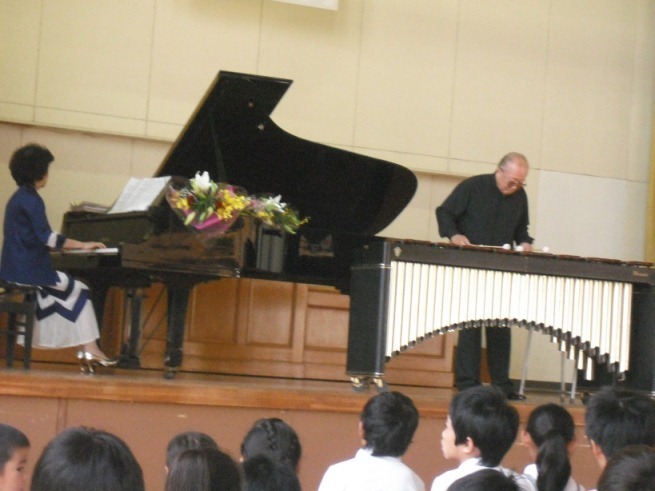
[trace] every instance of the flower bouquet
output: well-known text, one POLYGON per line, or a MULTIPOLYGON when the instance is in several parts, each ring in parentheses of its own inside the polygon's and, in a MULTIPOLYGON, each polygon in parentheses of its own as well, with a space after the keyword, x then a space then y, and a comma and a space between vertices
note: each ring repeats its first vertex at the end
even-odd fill
POLYGON ((185 225, 205 233, 216 234, 221 234, 227 231, 236 221, 241 216, 251 216, 268 226, 293 234, 297 231, 300 226, 308 222, 308 218, 300 218, 297 212, 286 204, 281 202, 281 196, 270 197, 266 196, 249 196, 244 188, 224 183, 217 183, 211 180, 206 171, 201 174, 197 172, 194 178, 190 179, 175 177, 171 179, 166 192, 166 198, 170 206, 183 221, 185 225))

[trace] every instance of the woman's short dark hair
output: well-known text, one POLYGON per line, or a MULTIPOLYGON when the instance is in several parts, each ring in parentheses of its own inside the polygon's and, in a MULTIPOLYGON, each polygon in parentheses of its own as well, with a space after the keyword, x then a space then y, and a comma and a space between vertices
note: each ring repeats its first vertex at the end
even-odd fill
POLYGON ((76 427, 65 430, 48 443, 37 462, 32 476, 31 491, 68 491, 74 489, 92 489, 96 491, 143 491, 145 488, 142 470, 126 443, 116 436, 105 431, 84 427, 76 427))
POLYGON ((48 174, 48 169, 54 158, 52 154, 46 147, 33 143, 24 146, 16 150, 12 155, 9 166, 11 175, 18 186, 25 185, 30 186, 42 179, 48 174))
POLYGON ((26 435, 15 427, 5 424, 0 424, 0 474, 6 463, 10 460, 17 449, 30 447, 30 443, 26 435))
POLYGON ((282 463, 296 470, 302 452, 301 445, 297 434, 291 426, 279 418, 264 418, 256 421, 246 435, 241 445, 241 454, 245 460, 256 455, 264 455, 268 457, 273 461, 282 463))

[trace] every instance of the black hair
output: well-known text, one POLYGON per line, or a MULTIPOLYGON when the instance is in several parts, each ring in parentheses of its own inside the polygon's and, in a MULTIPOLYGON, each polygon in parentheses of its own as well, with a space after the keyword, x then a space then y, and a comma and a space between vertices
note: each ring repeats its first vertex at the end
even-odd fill
POLYGON ((0 423, 0 474, 2 473, 5 465, 12 457, 17 449, 30 447, 30 443, 28 438, 23 432, 12 426, 0 423))
POLYGON ((625 446, 642 444, 650 446, 655 446, 655 401, 647 395, 624 389, 617 389, 610 387, 605 387, 591 397, 587 403, 585 414, 585 427, 587 437, 600 447, 606 459, 625 446))
POLYGON ((33 186, 35 182, 40 180, 48 174, 48 170, 50 163, 55 159, 52 154, 46 147, 33 143, 24 146, 16 150, 11 157, 9 165, 11 175, 17 185, 21 186, 25 185, 29 186, 33 186))
POLYGON ((73 489, 92 489, 96 491, 145 491, 142 470, 126 443, 116 436, 105 431, 84 427, 74 427, 63 431, 48 443, 37 462, 32 476, 31 491, 69 491, 73 489))
POLYGON ((174 436, 169 442, 167 446, 166 461, 166 465, 169 469, 173 461, 178 454, 184 450, 192 448, 210 447, 218 449, 218 445, 212 437, 204 433, 195 431, 186 431, 174 436))
POLYGON ((166 480, 165 491, 241 491, 241 475, 238 465, 230 456, 216 448, 204 447, 187 449, 178 454, 171 464, 166 480))
POLYGON ((564 488, 571 475, 571 466, 568 455, 568 444, 575 439, 575 430, 573 418, 567 410, 559 405, 552 403, 539 406, 532 411, 527 421, 526 430, 538 448, 536 463, 538 472, 537 487, 539 491, 556 491, 564 488))
POLYGON ((279 418, 264 418, 256 421, 244 438, 241 445, 241 454, 244 460, 260 454, 268 456, 271 460, 285 464, 296 470, 302 453, 301 445, 297 434, 291 426, 279 418))
POLYGON ((366 447, 371 449, 374 456, 400 456, 405 453, 411 442, 418 425, 419 419, 418 412, 413 402, 408 396, 396 391, 390 391, 381 393, 368 400, 361 414, 361 419, 366 447))
POLYGON ((488 467, 494 467, 500 464, 503 458, 514 442, 518 431, 519 419, 517 410, 507 402, 506 397, 500 388, 492 385, 487 386, 481 385, 457 393, 452 400, 449 411, 451 422, 455 435, 455 443, 458 445, 466 443, 467 438, 471 438, 475 446, 480 450, 481 464, 488 467))
POLYGON ((513 477, 506 475, 501 471, 494 469, 483 469, 465 476, 455 481, 448 487, 446 491, 487 491, 491 490, 496 491, 520 491, 520 488, 513 477))
POLYGON ((632 445, 626 447, 615 453, 608 462, 599 479, 597 487, 598 491, 651 491, 655 489, 655 448, 645 445, 632 445))
POLYGON ((242 467, 244 478, 244 484, 243 491, 301 491, 301 486, 298 478, 294 470, 287 465, 279 463, 273 461, 265 455, 259 454, 244 461, 242 467))

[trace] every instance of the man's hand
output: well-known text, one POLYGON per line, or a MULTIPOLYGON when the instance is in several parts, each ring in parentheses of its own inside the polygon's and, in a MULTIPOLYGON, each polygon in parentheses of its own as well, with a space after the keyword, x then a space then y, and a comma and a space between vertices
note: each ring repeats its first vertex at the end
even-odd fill
POLYGON ((471 244, 469 240, 465 235, 459 234, 454 234, 450 239, 451 243, 458 246, 470 246, 471 244))
POLYGON ((520 244, 520 247, 521 245, 523 251, 527 252, 531 252, 532 250, 532 246, 530 243, 525 242, 520 244))

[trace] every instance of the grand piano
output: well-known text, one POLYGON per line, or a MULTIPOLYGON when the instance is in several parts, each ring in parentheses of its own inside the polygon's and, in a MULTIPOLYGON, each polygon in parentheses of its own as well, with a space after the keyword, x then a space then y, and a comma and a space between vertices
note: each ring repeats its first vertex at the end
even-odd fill
MULTIPOLYGON (((356 389, 374 384, 384 389, 385 362, 430 337, 461 329, 491 326, 524 328, 549 335, 582 372, 601 365, 636 389, 655 393, 655 270, 647 263, 515 251, 486 247, 455 247, 451 245, 380 237, 376 235, 396 218, 413 197, 418 183, 413 173, 400 165, 307 141, 285 132, 272 121, 271 113, 290 85, 292 80, 220 71, 155 175, 192 177, 199 171, 207 171, 212 179, 244 187, 250 193, 277 193, 311 220, 292 236, 241 218, 228 232, 209 241, 185 228, 165 201, 144 212, 106 215, 65 214, 63 232, 76 239, 101 241, 120 250, 117 255, 60 255, 54 265, 86 280, 92 288, 99 319, 108 287, 119 286, 132 290, 160 281, 169 293, 165 377, 174 377, 182 362, 186 310, 191 289, 198 283, 224 277, 245 277, 329 285, 351 296, 346 372, 356 389)), ((138 366, 139 306, 138 294, 132 297, 131 338, 123 356, 126 366, 138 366)))
MULTIPOLYGON (((289 134, 275 124, 270 115, 291 84, 292 80, 220 71, 154 176, 178 176, 192 178, 197 172, 207 171, 213 180, 241 186, 251 194, 268 193, 278 194, 311 221, 292 236, 242 219, 227 233, 209 243, 184 227, 164 200, 146 212, 100 215, 70 212, 65 215, 62 233, 80 240, 102 241, 109 247, 119 247, 118 255, 60 255, 55 260, 55 268, 68 271, 89 283, 94 293, 94 304, 101 320, 105 295, 110 286, 120 286, 133 289, 157 282, 165 283, 168 296, 167 348, 165 358, 166 377, 173 377, 181 365, 186 313, 190 290, 198 283, 224 277, 246 277, 329 285, 348 293, 350 282, 350 268, 358 251, 377 239, 375 235, 393 221, 414 195, 418 183, 413 173, 400 165, 311 142, 289 134)), ((123 361, 128 366, 138 366, 137 346, 139 303, 136 295, 133 299, 131 339, 123 361)))

